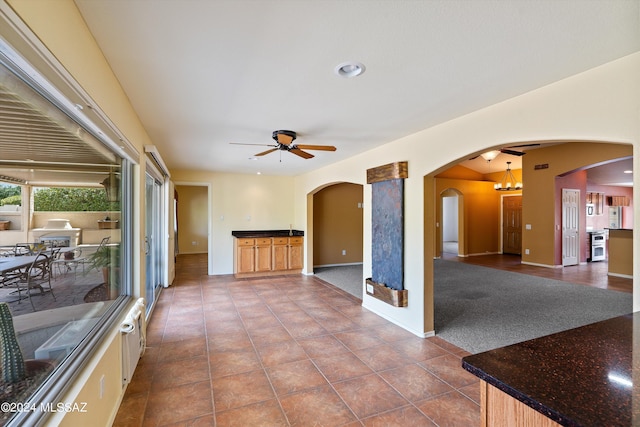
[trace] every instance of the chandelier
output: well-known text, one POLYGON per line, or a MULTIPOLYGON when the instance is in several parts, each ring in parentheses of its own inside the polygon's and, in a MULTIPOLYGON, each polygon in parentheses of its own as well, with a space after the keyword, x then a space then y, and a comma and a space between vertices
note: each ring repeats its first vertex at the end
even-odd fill
POLYGON ((498 191, 514 191, 521 190, 523 186, 521 182, 517 182, 514 176, 511 171, 510 166, 511 162, 509 161, 505 163, 507 163, 507 168, 500 182, 494 183, 494 189, 498 191))

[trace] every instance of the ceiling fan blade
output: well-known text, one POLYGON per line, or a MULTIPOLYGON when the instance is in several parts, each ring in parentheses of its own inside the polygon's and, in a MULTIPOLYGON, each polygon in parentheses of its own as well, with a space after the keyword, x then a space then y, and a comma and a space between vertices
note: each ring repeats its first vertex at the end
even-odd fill
POLYGON ((278 148, 272 148, 274 149, 267 150, 263 152, 255 154, 254 156, 263 156, 270 153, 278 150, 278 148))
POLYGON ((524 152, 507 149, 501 149, 500 152, 506 154, 517 156, 522 156, 527 153, 524 152))
POLYGON ((301 157, 307 159, 312 158, 315 156, 311 154, 301 150, 298 148, 293 148, 289 150, 288 151, 301 157))
POLYGON ((241 145, 258 146, 265 146, 276 147, 276 145, 272 144, 265 144, 247 143, 234 143, 232 142, 228 144, 237 145, 241 145))
POLYGON ((509 147, 510 148, 516 148, 533 147, 539 146, 542 144, 538 143, 528 143, 530 144, 525 144, 517 145, 509 147))
POLYGON ((296 147, 300 149, 314 150, 327 151, 336 151, 336 147, 332 146, 318 145, 313 145, 297 144, 296 147))

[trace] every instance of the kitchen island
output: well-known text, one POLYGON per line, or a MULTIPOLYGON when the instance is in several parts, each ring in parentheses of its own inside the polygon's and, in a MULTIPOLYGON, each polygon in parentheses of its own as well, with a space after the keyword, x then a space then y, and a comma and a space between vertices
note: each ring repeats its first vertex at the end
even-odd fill
POLYGON ((608 275, 619 277, 633 278, 633 229, 608 229, 609 238, 608 259, 608 275))
POLYGON ((618 317, 463 358, 462 367, 481 379, 481 417, 483 426, 629 426, 640 425, 640 393, 634 392, 633 379, 640 374, 640 338, 634 343, 634 329, 640 332, 640 313, 618 317))
POLYGON ((304 231, 290 229, 288 230, 251 230, 231 231, 234 238, 234 275, 238 278, 243 278, 289 274, 300 274, 303 266, 303 249, 304 231))

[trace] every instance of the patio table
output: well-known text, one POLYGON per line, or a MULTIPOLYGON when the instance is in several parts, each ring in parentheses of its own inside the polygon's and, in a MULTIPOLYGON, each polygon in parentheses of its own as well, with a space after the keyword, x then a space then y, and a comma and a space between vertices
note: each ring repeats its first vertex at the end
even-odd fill
POLYGON ((36 258, 36 255, 28 255, 26 256, 22 256, 4 257, 0 258, 0 276, 2 276, 9 272, 24 268, 30 266, 36 258))

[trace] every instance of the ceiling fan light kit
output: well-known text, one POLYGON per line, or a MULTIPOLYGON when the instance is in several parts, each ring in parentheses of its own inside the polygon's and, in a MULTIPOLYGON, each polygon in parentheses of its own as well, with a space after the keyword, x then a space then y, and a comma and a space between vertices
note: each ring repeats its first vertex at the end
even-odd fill
POLYGON ((285 145, 289 145, 295 140, 297 136, 295 132, 288 130, 277 130, 272 132, 272 137, 277 143, 285 145))
POLYGON ((500 151, 496 150, 492 150, 494 151, 491 151, 484 153, 481 154, 481 157, 488 162, 489 162, 497 157, 500 153, 500 151))

